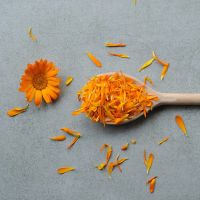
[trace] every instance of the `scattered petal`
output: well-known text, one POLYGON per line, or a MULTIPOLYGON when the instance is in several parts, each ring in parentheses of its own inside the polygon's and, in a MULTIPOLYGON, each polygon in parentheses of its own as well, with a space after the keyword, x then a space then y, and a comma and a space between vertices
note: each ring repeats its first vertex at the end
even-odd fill
POLYGON ((103 150, 109 146, 109 144, 103 144, 100 149, 100 152, 104 151, 103 150))
POLYGON ((164 137, 158 144, 160 145, 166 142, 166 140, 167 142, 170 136, 166 136, 168 137, 164 137))
POLYGON ((187 135, 188 137, 186 127, 182 117, 179 115, 178 114, 175 118, 176 122, 178 126, 186 137, 187 135))
POLYGON ((108 42, 104 44, 106 47, 125 47, 128 45, 121 43, 114 43, 108 42))
POLYGON ((116 165, 121 173, 122 173, 122 169, 119 163, 118 164, 119 155, 120 157, 119 153, 116 157, 115 162, 115 167, 116 165))
POLYGON ((151 58, 151 59, 147 61, 140 67, 138 71, 140 72, 152 64, 155 59, 153 58, 151 58))
POLYGON ((108 173, 108 175, 111 175, 114 168, 114 162, 110 162, 108 165, 107 169, 108 173))
POLYGON ((57 173, 60 174, 62 174, 75 170, 75 168, 66 166, 67 167, 62 167, 58 169, 57 168, 57 173))
POLYGON ((110 144, 107 148, 106 159, 106 165, 107 165, 111 157, 112 153, 112 146, 110 144))
POLYGON ((65 82, 65 83, 67 86, 70 85, 73 80, 73 78, 74 77, 71 76, 67 77, 66 81, 65 82))
POLYGON ((129 56, 125 54, 121 54, 110 52, 109 51, 109 55, 114 56, 115 56, 123 58, 129 58, 129 56))
POLYGON ((153 193, 155 189, 155 187, 157 176, 155 176, 151 178, 145 183, 148 184, 149 184, 149 189, 151 193, 153 193))
POLYGON ((75 137, 72 141, 68 146, 68 147, 66 148, 71 149, 74 144, 78 141, 79 137, 75 137))
POLYGON ((136 139, 132 138, 131 143, 132 144, 136 144, 137 143, 136 139))
POLYGON ((98 67, 102 67, 102 63, 92 54, 89 52, 87 54, 91 61, 98 67))
POLYGON ((107 164, 104 162, 101 163, 97 166, 95 166, 99 169, 97 170, 103 170, 106 166, 107 164))
POLYGON ((154 157, 155 156, 151 153, 150 152, 149 157, 147 163, 146 170, 147 168, 147 174, 149 174, 150 169, 153 163, 154 157))
POLYGON ((56 141, 62 141, 66 139, 66 136, 64 135, 60 135, 58 136, 50 137, 51 140, 56 141))
POLYGON ((155 53, 154 50, 152 53, 152 57, 160 64, 164 66, 169 66, 169 62, 168 64, 167 62, 162 60, 159 58, 158 57, 155 53))
POLYGON ((144 157, 144 163, 146 167, 147 165, 146 152, 146 151, 147 150, 144 150, 144 154, 143 159, 144 157))
POLYGON ((145 76, 144 81, 145 86, 147 82, 148 81, 151 85, 155 85, 154 84, 151 78, 147 76, 145 76))
POLYGON ((126 151, 128 149, 129 145, 129 143, 127 143, 121 147, 122 152, 123 151, 126 151))
POLYGON ((37 41, 37 37, 35 35, 34 36, 32 32, 32 28, 31 26, 28 30, 28 34, 32 41, 37 41))
POLYGON ((17 107, 12 109, 7 112, 7 115, 11 117, 13 117, 24 112, 28 109, 29 105, 28 105, 24 107, 17 107))
POLYGON ((69 134, 70 135, 78 138, 81 137, 81 134, 78 132, 70 129, 66 127, 59 129, 69 134))
POLYGON ((169 66, 170 65, 164 65, 163 68, 163 70, 162 70, 160 79, 163 80, 168 70, 169 66))

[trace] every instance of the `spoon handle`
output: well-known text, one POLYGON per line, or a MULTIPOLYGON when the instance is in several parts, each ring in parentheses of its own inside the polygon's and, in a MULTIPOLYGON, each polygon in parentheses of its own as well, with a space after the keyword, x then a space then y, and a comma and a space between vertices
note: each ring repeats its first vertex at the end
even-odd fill
POLYGON ((160 93, 160 104, 163 105, 200 105, 200 93, 160 93))

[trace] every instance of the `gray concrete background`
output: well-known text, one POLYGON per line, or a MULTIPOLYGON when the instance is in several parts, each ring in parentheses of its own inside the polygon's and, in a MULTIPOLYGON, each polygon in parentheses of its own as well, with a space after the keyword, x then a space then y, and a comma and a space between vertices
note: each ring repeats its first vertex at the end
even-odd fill
POLYGON ((200 92, 200 49, 200 0, 148 0, 138 0, 137 7, 133 6, 131 0, 56 0, 33 1, 27 0, 0 0, 0 67, 1 71, 0 88, 1 93, 0 98, 1 111, 0 116, 1 131, 0 136, 0 200, 7 200, 75 200, 79 199, 90 200, 121 200, 138 199, 195 200, 200 199, 200 160, 200 136, 199 127, 200 111, 199 107, 167 107, 158 109, 150 114, 147 120, 141 119, 128 125, 120 127, 110 127, 92 123, 83 116, 72 117, 71 112, 80 105, 76 100, 76 92, 91 76, 103 72, 123 70, 124 72, 142 79, 146 75, 150 76, 155 82, 155 89, 164 92, 200 92), (26 105, 23 94, 18 92, 19 80, 27 63, 30 63, 39 58, 46 58, 55 62, 60 68, 60 75, 64 80, 67 75, 73 75, 75 79, 68 89, 62 82, 62 94, 59 100, 52 105, 47 106, 43 105, 39 110, 33 104, 27 112, 14 118, 7 117, 6 112, 10 107, 26 105), (138 143, 120 155, 130 157, 124 165, 122 174, 115 170, 110 180, 106 173, 97 171, 94 166, 104 159, 104 155, 99 153, 99 147, 104 143, 109 143, 113 145, 114 153, 120 152, 120 146, 129 141, 132 137, 136 138, 138 143), (60 133, 59 128, 64 126, 81 131, 83 136, 70 152, 65 148, 72 138, 60 143, 49 141, 48 137, 60 133), (155 64, 141 73, 137 72, 138 67, 151 56, 151 50, 155 50, 160 57, 169 61, 171 65, 165 80, 159 81, 161 69, 159 65, 155 64), (155 160, 150 174, 159 176, 154 194, 150 194, 145 184, 147 178, 143 161, 143 149, 155 153, 155 160), (114 50, 117 52, 126 53, 132 58, 125 60, 107 55, 108 50, 103 45, 104 41, 123 42, 129 44, 126 48, 114 50), (175 124, 174 118, 176 114, 181 114, 184 118, 190 137, 185 138, 175 124), (86 56, 85 51, 92 51, 103 63, 102 69, 96 68, 86 56), (56 169, 64 165, 70 165, 78 168, 74 172, 60 176, 56 173, 56 169), (33 26, 33 32, 38 38, 38 42, 34 43, 27 37, 27 30, 29 26, 33 26), (172 134, 170 140, 161 146, 156 145, 167 134, 172 134))

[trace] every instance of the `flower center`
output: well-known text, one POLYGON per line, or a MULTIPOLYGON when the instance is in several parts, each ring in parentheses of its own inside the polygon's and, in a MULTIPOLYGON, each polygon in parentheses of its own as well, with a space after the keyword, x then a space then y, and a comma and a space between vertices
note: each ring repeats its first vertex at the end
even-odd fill
POLYGON ((48 82, 46 78, 43 74, 38 74, 34 76, 32 81, 33 85, 37 90, 41 90, 45 88, 46 88, 48 82))

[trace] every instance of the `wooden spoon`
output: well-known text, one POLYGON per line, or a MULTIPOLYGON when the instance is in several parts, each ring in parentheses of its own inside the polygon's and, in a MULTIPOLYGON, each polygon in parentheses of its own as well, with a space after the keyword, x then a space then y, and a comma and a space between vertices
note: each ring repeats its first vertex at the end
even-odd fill
MULTIPOLYGON (((157 96, 159 99, 159 100, 154 102, 153 109, 156 107, 163 105, 200 105, 200 93, 161 93, 154 90, 151 87, 147 86, 146 85, 146 90, 149 94, 157 96)), ((124 121, 119 124, 115 124, 111 122, 106 122, 106 124, 115 125, 119 125, 123 124, 128 123, 135 120, 140 117, 143 116, 143 113, 139 113, 141 114, 132 117, 124 121)), ((123 73, 126 76, 135 80, 135 83, 139 85, 141 85, 145 84, 134 77, 123 73)), ((110 75, 116 72, 109 72, 111 73, 107 73, 98 75, 98 76, 105 75, 110 75)), ((151 111, 149 110, 151 109, 147 109, 147 112, 151 111)))

